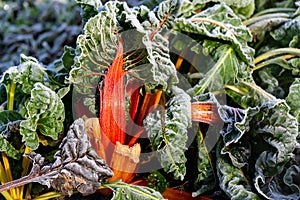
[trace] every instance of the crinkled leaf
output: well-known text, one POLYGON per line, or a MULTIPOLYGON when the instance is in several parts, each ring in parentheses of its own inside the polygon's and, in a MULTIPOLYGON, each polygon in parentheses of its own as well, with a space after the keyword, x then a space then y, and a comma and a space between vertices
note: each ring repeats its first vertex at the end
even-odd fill
POLYGON ((201 35, 206 36, 213 39, 218 39, 227 43, 230 42, 237 55, 244 61, 248 64, 253 65, 253 60, 254 50, 246 44, 251 41, 252 37, 248 29, 242 24, 240 19, 229 7, 224 4, 220 4, 209 8, 190 18, 177 18, 174 23, 174 29, 178 31, 183 31, 188 33, 192 33, 201 35))
POLYGON ((0 186, 0 190, 8 185, 12 185, 17 184, 18 186, 33 182, 37 182, 48 187, 52 187, 62 193, 62 194, 71 196, 73 194, 73 190, 76 189, 84 195, 93 194, 101 185, 104 181, 113 176, 113 173, 105 161, 99 158, 96 153, 91 147, 83 119, 77 119, 71 126, 66 136, 63 140, 54 156, 55 159, 54 163, 46 164, 45 159, 40 154, 32 153, 27 154, 27 156, 33 163, 32 169, 29 175, 13 181, 5 185, 6 184, 0 186))
POLYGON ((40 83, 36 83, 31 91, 31 96, 25 105, 27 113, 25 117, 27 120, 22 121, 20 125, 20 132, 26 145, 32 149, 36 149, 39 145, 38 136, 39 133, 50 137, 55 140, 59 139, 58 138, 58 134, 63 130, 63 122, 65 118, 64 107, 63 103, 56 93, 49 88, 40 83))
POLYGON ((300 80, 298 77, 292 84, 289 89, 289 93, 287 97, 286 96, 286 101, 290 108, 291 108, 290 112, 293 116, 297 118, 299 124, 300 122, 300 103, 299 99, 300 89, 300 80))
POLYGON ((0 150, 1 152, 5 152, 6 155, 12 158, 16 159, 20 159, 20 153, 17 149, 16 150, 14 146, 9 143, 10 142, 6 140, 6 138, 1 135, 0 136, 0 150))
MULTIPOLYGON (((95 103, 95 91, 99 83, 105 76, 106 71, 115 58, 119 42, 119 38, 123 38, 124 48, 124 52, 137 50, 137 54, 141 53, 143 56, 143 50, 146 50, 145 56, 140 58, 137 63, 146 64, 137 67, 148 68, 141 70, 139 68, 131 71, 138 77, 145 79, 145 83, 152 89, 159 85, 166 87, 177 82, 176 71, 175 67, 170 58, 168 46, 168 41, 164 36, 160 34, 160 30, 155 34, 153 34, 160 22, 159 17, 168 16, 171 18, 173 16, 163 12, 176 12, 178 2, 171 0, 157 8, 157 14, 143 7, 140 10, 129 8, 125 2, 109 2, 105 5, 105 9, 101 11, 87 22, 84 29, 84 34, 78 37, 75 61, 75 66, 71 71, 69 81, 74 84, 74 89, 81 94, 87 95, 85 101, 93 111, 95 103), (136 30, 123 31, 124 22, 136 30), (139 15, 145 15, 145 20, 142 24, 139 20, 139 15)), ((121 66, 124 70, 127 66, 121 66)), ((129 63, 130 59, 125 63, 129 63)))
POLYGON ((252 108, 248 108, 244 113, 245 115, 242 121, 236 121, 234 124, 235 128, 233 130, 237 129, 240 131, 230 132, 222 136, 226 138, 232 138, 232 140, 227 142, 226 146, 222 150, 222 154, 228 154, 234 167, 242 167, 250 163, 250 169, 255 166, 255 186, 258 191, 264 191, 260 193, 266 197, 271 197, 276 190, 268 190, 268 179, 281 173, 284 169, 285 164, 291 159, 292 153, 297 145, 298 144, 296 139, 298 135, 298 124, 295 118, 289 114, 289 108, 285 102, 281 100, 272 100, 258 107, 252 108), (231 137, 226 136, 231 133, 231 137), (236 137, 232 137, 235 133, 236 137))
POLYGON ((148 187, 143 186, 139 186, 131 184, 127 184, 119 181, 120 182, 116 182, 106 183, 105 186, 113 190, 113 195, 112 199, 115 200, 121 199, 136 200, 144 200, 153 199, 157 200, 160 199, 164 199, 161 194, 157 191, 148 187))
MULTIPOLYGON (((269 67, 270 68, 265 68, 261 69, 258 73, 260 80, 261 78, 261 82, 260 84, 263 89, 267 92, 274 95, 275 97, 275 94, 277 98, 284 98, 285 93, 283 89, 279 84, 277 77, 275 77, 276 70, 273 69, 269 67)), ((280 77, 280 74, 279 75, 280 77)))
MULTIPOLYGON (((232 199, 260 199, 258 195, 252 192, 252 189, 242 170, 238 168, 231 164, 230 159, 223 155, 220 155, 220 148, 217 152, 217 170, 220 183, 219 184, 222 190, 232 199)), ((219 142, 218 147, 219 149, 221 146, 221 142, 219 142)))
POLYGON ((31 57, 27 57, 23 55, 21 58, 21 62, 20 65, 14 67, 10 67, 6 72, 5 71, 2 78, 0 81, 4 83, 7 88, 7 91, 9 91, 10 83, 10 81, 13 81, 14 83, 18 83, 22 85, 22 91, 27 94, 31 94, 30 93, 34 86, 34 84, 38 82, 43 83, 48 87, 49 87, 54 90, 58 88, 58 86, 52 83, 51 82, 48 77, 47 73, 45 71, 46 69, 42 66, 38 62, 35 58, 31 57))
MULTIPOLYGON (((140 41, 136 41, 141 45, 136 49, 145 49, 147 53, 147 62, 144 70, 140 70, 136 75, 146 80, 144 82, 148 85, 150 89, 154 89, 156 86, 161 85, 165 89, 171 85, 177 83, 178 79, 176 75, 176 70, 174 65, 170 58, 169 51, 169 42, 163 34, 165 30, 163 29, 167 26, 172 26, 173 20, 176 16, 180 3, 178 0, 167 0, 162 3, 156 8, 152 11, 145 7, 142 7, 137 10, 130 9, 124 3, 123 6, 124 11, 121 13, 125 15, 125 22, 129 23, 135 30, 137 32, 132 34, 137 38, 141 37, 140 41), (141 23, 139 20, 140 16, 138 15, 142 15, 145 20, 141 23), (162 25, 159 23, 164 22, 162 25)), ((131 43, 127 46, 132 46, 136 44, 131 43)), ((126 35, 125 31, 122 35, 126 35)), ((137 70, 139 67, 137 65, 137 70)))
POLYGON ((185 164, 186 160, 184 153, 187 148, 186 146, 187 138, 187 129, 191 123, 191 112, 190 97, 182 90, 174 86, 172 90, 175 96, 171 98, 167 104, 165 110, 157 111, 148 115, 144 121, 144 125, 147 131, 148 136, 150 140, 151 144, 154 148, 161 162, 162 166, 166 172, 173 173, 175 178, 183 180, 186 170, 185 164))

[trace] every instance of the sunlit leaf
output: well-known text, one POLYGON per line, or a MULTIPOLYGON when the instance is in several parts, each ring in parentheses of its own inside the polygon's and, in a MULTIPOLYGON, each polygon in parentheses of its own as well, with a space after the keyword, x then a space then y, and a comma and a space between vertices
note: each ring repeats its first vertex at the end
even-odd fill
POLYGON ((55 140, 59 139, 58 138, 58 134, 63 131, 63 122, 65 118, 64 104, 57 94, 49 88, 45 86, 40 83, 36 83, 31 91, 31 96, 25 105, 27 113, 25 117, 26 119, 21 122, 20 127, 20 132, 26 145, 32 149, 36 149, 39 145, 38 136, 39 133, 50 137, 55 140))

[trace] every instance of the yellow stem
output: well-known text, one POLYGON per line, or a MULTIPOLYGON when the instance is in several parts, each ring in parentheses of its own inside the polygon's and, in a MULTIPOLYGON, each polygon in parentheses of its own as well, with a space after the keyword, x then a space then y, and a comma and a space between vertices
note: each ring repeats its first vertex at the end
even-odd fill
MULTIPOLYGON (((0 163, 0 178, 1 184, 3 184, 7 182, 7 178, 5 172, 5 171, 1 162, 0 163)), ((1 193, 5 198, 7 200, 13 200, 12 196, 10 195, 8 191, 5 191, 1 193)))
POLYGON ((285 55, 283 56, 277 57, 273 59, 268 60, 258 64, 253 68, 252 67, 252 71, 258 70, 268 65, 275 63, 280 60, 284 60, 296 57, 296 55, 295 55, 287 54, 289 55, 285 55))
POLYGON ((13 110, 14 104, 14 98, 16 86, 16 82, 15 84, 12 80, 11 83, 11 84, 8 96, 8 110, 13 110))
MULTIPOLYGON (((10 168, 9 162, 6 154, 4 153, 2 153, 2 158, 4 166, 4 170, 7 178, 7 182, 9 182, 13 180, 10 168)), ((14 189, 10 189, 10 193, 14 199, 17 199, 17 194, 15 189, 13 188, 14 189)))
POLYGON ((254 64, 256 64, 271 57, 282 54, 290 54, 300 56, 300 49, 294 48, 281 48, 273 50, 272 50, 259 56, 254 59, 254 64))
MULTIPOLYGON (((22 161, 22 165, 23 169, 22 173, 22 177, 27 175, 28 173, 30 162, 30 160, 26 157, 24 157, 22 161)), ((19 199, 23 199, 24 190, 24 186, 24 185, 17 188, 16 188, 17 190, 17 194, 18 192, 19 199)), ((24 153, 28 153, 32 151, 29 147, 26 146, 24 153)))
POLYGON ((55 198, 62 196, 61 194, 54 192, 49 192, 47 193, 46 193, 35 198, 32 200, 45 200, 55 198))
MULTIPOLYGON (((13 180, 11 171, 8 159, 6 154, 3 151, 2 156, 2 158, 4 166, 4 170, 6 175, 6 179, 5 182, 8 182, 13 180)), ((16 86, 16 82, 15 84, 12 80, 11 82, 11 85, 9 90, 8 93, 8 105, 7 109, 9 110, 13 110, 14 104, 14 98, 16 86)), ((10 189, 10 194, 11 194, 13 199, 17 199, 17 193, 15 189, 10 189)), ((0 180, 3 181, 5 180, 0 180)), ((3 174, 3 171, 2 172, 3 174)))

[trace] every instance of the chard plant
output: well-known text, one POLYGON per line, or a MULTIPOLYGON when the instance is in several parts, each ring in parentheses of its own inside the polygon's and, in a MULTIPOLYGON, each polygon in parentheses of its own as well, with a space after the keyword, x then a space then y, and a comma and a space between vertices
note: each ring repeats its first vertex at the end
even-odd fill
POLYGON ((130 2, 130 6, 125 2, 109 1, 104 4, 96 0, 76 0, 81 9, 82 32, 77 38, 75 48, 65 46, 62 57, 46 66, 34 57, 22 55, 18 65, 8 68, 1 77, 0 146, 1 153, 0 172, 0 191, 5 199, 48 199, 76 195, 95 195, 90 198, 125 199, 178 199, 179 194, 184 199, 300 199, 299 136, 299 103, 298 98, 300 89, 299 74, 300 53, 299 47, 299 2, 284 1, 270 5, 259 1, 202 0, 198 1, 177 0, 130 2))

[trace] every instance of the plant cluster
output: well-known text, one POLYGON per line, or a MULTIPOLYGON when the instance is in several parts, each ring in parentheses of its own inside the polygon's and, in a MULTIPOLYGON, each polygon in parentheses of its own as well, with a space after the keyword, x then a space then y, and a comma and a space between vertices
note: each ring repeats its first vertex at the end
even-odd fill
POLYGON ((65 46, 63 56, 47 65, 41 63, 42 59, 21 55, 20 63, 6 70, 1 77, 0 95, 0 143, 1 157, 0 168, 1 194, 7 199, 48 199, 79 192, 84 195, 95 194, 97 190, 104 199, 172 199, 178 190, 186 199, 194 197, 244 199, 300 199, 299 135, 300 109, 299 99, 300 85, 300 52, 299 48, 300 2, 287 1, 275 2, 248 0, 200 0, 196 1, 178 0, 131 2, 129 7, 126 2, 110 1, 104 4, 96 0, 76 0, 81 9, 82 32, 77 38, 75 47, 65 46), (30 173, 30 160, 32 164, 30 173))

